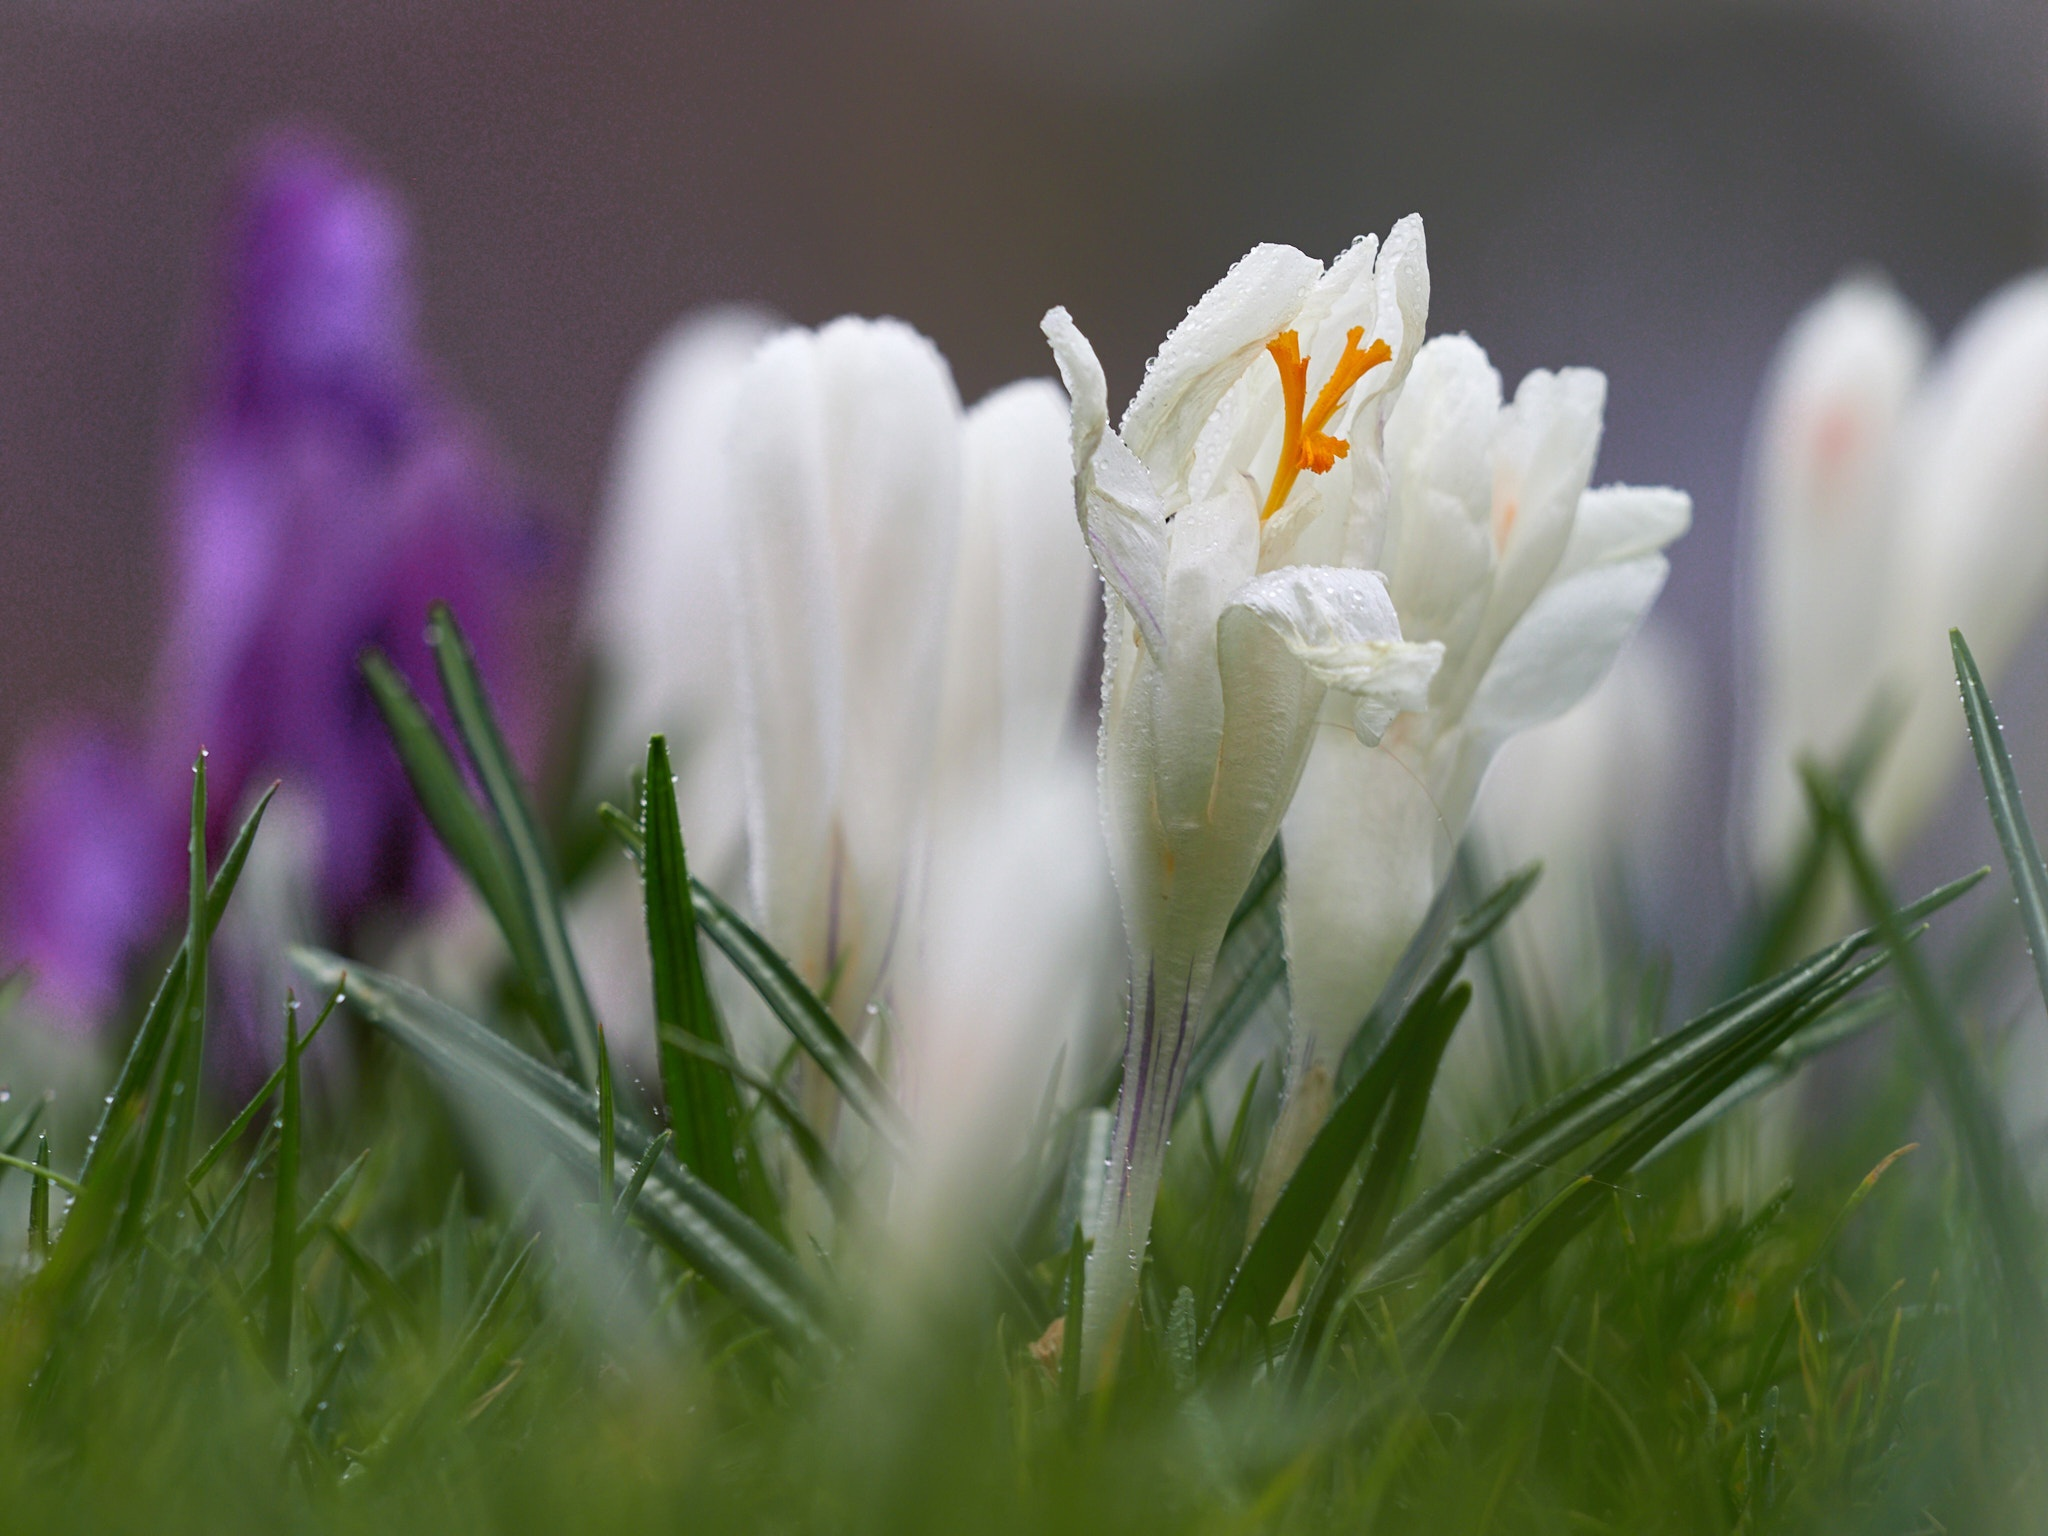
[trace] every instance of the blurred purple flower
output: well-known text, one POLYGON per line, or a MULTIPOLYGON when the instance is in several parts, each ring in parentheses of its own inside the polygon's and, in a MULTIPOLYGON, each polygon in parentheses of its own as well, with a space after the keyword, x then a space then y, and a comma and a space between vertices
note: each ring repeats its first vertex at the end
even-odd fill
POLYGON ((381 646, 427 698, 436 694, 423 629, 430 600, 448 599, 475 642, 516 750, 530 758, 538 722, 534 682, 513 639, 520 610, 547 559, 540 522, 421 353, 407 225, 395 196, 330 143, 294 132, 259 147, 235 188, 214 275, 206 342, 171 480, 171 604, 144 746, 125 755, 102 735, 32 751, 19 780, 0 903, 0 964, 28 963, 49 1003, 91 1018, 118 996, 123 967, 179 908, 189 761, 202 744, 209 750, 210 840, 216 854, 261 781, 280 776, 308 802, 319 822, 308 873, 317 923, 334 939, 378 905, 422 906, 449 878, 355 668, 364 646, 381 646))

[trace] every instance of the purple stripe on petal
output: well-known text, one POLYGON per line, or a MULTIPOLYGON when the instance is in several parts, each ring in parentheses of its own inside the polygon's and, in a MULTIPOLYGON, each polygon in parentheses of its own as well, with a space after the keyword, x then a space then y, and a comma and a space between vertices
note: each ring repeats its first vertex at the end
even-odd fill
POLYGON ((1121 1156, 1120 1199, 1128 1197, 1134 1162, 1134 1153, 1146 1106, 1148 1081, 1155 1040, 1156 973, 1153 964, 1148 960, 1142 1019, 1133 1019, 1133 1041, 1137 1050, 1137 1072, 1135 1083, 1129 1086, 1129 1113, 1125 1118, 1125 1136, 1121 1156))

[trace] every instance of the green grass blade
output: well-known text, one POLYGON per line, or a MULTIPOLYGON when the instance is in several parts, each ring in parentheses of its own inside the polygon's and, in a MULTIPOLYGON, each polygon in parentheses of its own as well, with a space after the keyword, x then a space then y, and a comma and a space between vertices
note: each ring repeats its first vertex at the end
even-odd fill
POLYGON ((360 667, 418 802, 441 843, 490 910, 521 973, 537 991, 546 987, 546 966, 503 841, 485 810, 479 806, 440 730, 403 676, 382 653, 371 649, 360 658, 360 667))
POLYGON ((1425 1023, 1409 1048, 1371 1158, 1330 1251, 1311 1286, 1289 1345, 1290 1387, 1297 1393, 1305 1387, 1349 1273, 1376 1253, 1390 1223, 1401 1186, 1412 1163, 1443 1055, 1473 996, 1470 982, 1460 982, 1445 995, 1430 993, 1425 1023))
POLYGON ((446 605, 436 603, 430 613, 429 636, 455 725, 502 836, 524 912, 538 948, 548 1003, 558 1012, 561 1031, 579 1078, 587 1086, 595 1084, 598 1060, 597 1025, 568 937, 551 860, 518 773, 503 740, 467 642, 446 605))
POLYGON ((601 1207, 608 1207, 614 1198, 616 1187, 616 1119, 613 1078, 608 1048, 600 1025, 598 1033, 597 1078, 597 1118, 598 1140, 597 1154, 598 1192, 601 1207))
MULTIPOLYGON (((188 1187, 196 1187, 219 1161, 246 1132, 264 1106, 282 1086, 285 1069, 281 1063, 194 1165, 187 1177, 188 1187)), ((321 1030, 345 996, 344 988, 338 985, 330 994, 314 1022, 300 1042, 301 1055, 312 1046, 321 1030)))
POLYGON ((39 1137, 34 1165, 39 1171, 32 1178, 30 1194, 28 1224, 29 1250, 38 1263, 48 1254, 50 1243, 50 1151, 47 1133, 39 1137))
MULTIPOLYGON (((1340 1062, 1333 1087, 1340 1096, 1356 1084, 1395 1025, 1440 969, 1441 959, 1458 920, 1462 892, 1471 890, 1473 882, 1460 878, 1447 878, 1441 883, 1420 927, 1402 954, 1384 987, 1354 1034, 1340 1062)), ((1531 885, 1541 876, 1540 863, 1508 876, 1511 882, 1527 876, 1531 885)), ((1461 875, 1470 863, 1462 851, 1455 867, 1461 875)), ((1494 887, 1488 898, 1506 889, 1505 884, 1494 887)))
POLYGON ((808 1055, 816 1061, 855 1112, 894 1144, 901 1145, 903 1120, 885 1085, 821 1002, 781 955, 712 890, 693 878, 691 887, 698 925, 740 971, 808 1055))
MULTIPOLYGON (((347 1195, 369 1161, 371 1153, 367 1148, 348 1163, 307 1210, 299 1221, 294 1246, 302 1252, 312 1238, 333 1225, 330 1219, 335 1209, 347 1195)), ((305 1044, 302 1040, 299 1053, 303 1056, 305 1044)))
POLYGON ((188 852, 188 922, 185 944, 188 960, 181 1046, 184 1071, 173 1083, 175 1122, 172 1145, 175 1160, 170 1166, 177 1169, 188 1167, 199 1113, 203 1075, 210 940, 213 931, 207 905, 208 877, 206 846, 207 805, 206 754, 203 748, 195 761, 188 852))
POLYGON ((1310 1145, 1225 1288, 1211 1318, 1203 1345, 1247 1321, 1261 1324, 1273 1316, 1357 1160, 1367 1146, 1386 1102, 1409 1071, 1414 1049, 1437 1028, 1439 1007, 1470 952, 1492 935, 1534 887, 1540 871, 1532 867, 1515 873, 1453 927, 1442 958, 1361 1077, 1346 1090, 1310 1145))
POLYGON ((1804 772, 1807 793, 1817 812, 1833 824, 1849 866, 1851 877, 1892 959, 1900 987, 1934 1063, 1934 1080, 1983 1209, 2014 1324, 2032 1347, 2048 1342, 2048 1324, 2037 1272, 2036 1214, 2031 1210, 1999 1110, 1982 1080, 1967 1040, 1940 1000, 1924 961, 1907 940, 1906 931, 1853 811, 1823 776, 1809 767, 1804 772))
POLYGON ((1074 1227, 1066 1265, 1066 1308, 1062 1333, 1059 1381, 1062 1393, 1070 1405, 1078 1401, 1081 1392, 1086 1264, 1091 1245, 1085 1238, 1081 1227, 1077 1222, 1074 1227))
MULTIPOLYGON (((1368 1272, 1371 1282, 1412 1269, 1496 1203, 1640 1109, 1782 1023, 1853 966, 1857 956, 1874 941, 1874 931, 1867 928, 1811 956, 1777 976, 1737 994, 1614 1067, 1553 1100, 1549 1106, 1471 1158, 1401 1212, 1389 1230, 1387 1248, 1368 1272)), ((1973 875, 1943 886, 1905 911, 1913 922, 1943 907, 1976 884, 1981 875, 1973 875)))
POLYGON ((266 1284, 266 1346, 273 1371, 282 1379, 289 1373, 299 1221, 297 1191, 302 1141, 300 1054, 297 1001, 294 996, 287 1001, 285 1015, 285 1043, 277 1124, 279 1134, 274 1189, 270 1253, 266 1284))
POLYGON ((643 877, 647 934, 651 959, 660 1074, 680 1160, 728 1201, 758 1211, 767 1203, 745 1181, 740 1139, 741 1106, 730 1075, 711 1062, 677 1046, 678 1034, 724 1050, 729 1045, 704 972, 672 766, 665 738, 657 734, 649 741, 643 795, 643 877))
MULTIPOLYGON (((593 1094, 465 1016, 403 982, 315 949, 294 949, 294 964, 329 987, 347 970, 351 1005, 368 1021, 394 1037, 495 1115, 516 1114, 571 1168, 588 1168, 598 1153, 598 1109, 593 1094)), ((660 1160, 648 1178, 633 1213, 655 1237, 692 1264, 714 1288, 793 1345, 809 1348, 827 1340, 825 1312, 812 1284, 791 1255, 749 1217, 672 1160, 660 1160)), ((620 1120, 618 1156, 628 1160, 628 1177, 653 1137, 628 1118, 620 1120)))
MULTIPOLYGON (((78 1179, 87 1184, 97 1162, 119 1141, 115 1129, 126 1120, 144 1092, 159 1062, 164 1043, 186 994, 187 947, 182 942, 167 968, 136 1032, 88 1143, 78 1179)), ((207 892, 206 905, 209 935, 218 924, 242 872, 257 831, 279 785, 273 782, 262 794, 236 834, 207 892)))
POLYGON ((853 1208, 853 1186, 824 1142, 796 1105, 772 1079, 745 1066, 723 1048, 671 1029, 663 1032, 667 1044, 675 1050, 713 1065, 736 1083, 744 1085, 756 1093, 760 1105, 782 1125, 803 1162, 839 1215, 846 1216, 853 1208))
POLYGON ((648 1145, 635 1165, 625 1185, 613 1203, 614 1217, 623 1221, 637 1201, 656 1163, 673 1142, 673 1131, 663 1128, 648 1145))
POLYGON ((1545 1271, 1572 1238, 1604 1207, 1621 1181, 1680 1135, 1699 1127, 1702 1112, 1783 1045, 1825 1017, 1840 1002, 1889 963, 1888 956, 1872 956, 1836 976, 1791 1013, 1743 1040, 1740 1046, 1685 1081, 1599 1155, 1583 1172, 1503 1241, 1486 1265, 1484 1279, 1457 1307, 1461 1327, 1468 1312, 1478 1332, 1505 1313, 1545 1271), (1485 1302, 1474 1310, 1483 1288, 1485 1302))
POLYGON ((147 1100, 142 1122, 142 1150, 125 1195, 118 1240, 131 1244, 142 1234, 156 1203, 163 1169, 189 1165, 191 1130, 197 1114, 203 1057, 205 1009, 208 976, 207 955, 211 937, 205 841, 207 815, 206 754, 202 748, 194 762, 188 841, 188 906, 182 991, 166 1025, 165 1062, 158 1092, 147 1100))
POLYGON ((1996 714, 1977 665, 1960 630, 1950 630, 1951 647, 1969 729, 1992 820, 2012 881, 2022 922, 2044 1000, 2048 1000, 2048 873, 2022 802, 2020 788, 1996 714))

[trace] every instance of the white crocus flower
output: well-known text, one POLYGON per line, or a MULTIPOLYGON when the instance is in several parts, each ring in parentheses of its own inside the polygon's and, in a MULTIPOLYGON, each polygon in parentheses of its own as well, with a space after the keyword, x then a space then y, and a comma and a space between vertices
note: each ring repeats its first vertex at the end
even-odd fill
POLYGON ((754 908, 764 931, 857 1034, 886 982, 892 958, 917 946, 918 890, 934 805, 942 794, 971 802, 990 794, 1005 765, 1024 778, 1053 762, 1071 700, 1087 618, 1085 573, 1046 536, 1066 523, 1071 497, 1065 406, 1050 383, 1016 384, 963 413, 947 365, 930 343, 900 322, 842 319, 818 331, 787 331, 761 346, 736 385, 725 472, 729 493, 754 908))
POLYGON ((1408 219, 1387 240, 1361 239, 1328 268, 1288 246, 1258 246, 1191 310, 1156 356, 1118 431, 1109 426, 1105 377, 1093 351, 1063 308, 1050 311, 1044 325, 1072 401, 1073 489, 1085 539, 1109 592, 1101 740, 1102 808, 1132 961, 1129 1029, 1108 1174, 1085 1298, 1083 1358, 1091 1374, 1102 1370, 1134 1291, 1181 1079, 1225 927, 1294 792, 1328 690, 1341 693, 1350 726, 1373 738, 1398 711, 1420 706, 1440 648, 1405 643, 1380 576, 1339 566, 1354 510, 1374 503, 1381 479, 1378 442, 1382 402, 1411 362, 1426 317, 1427 277, 1420 220, 1408 219))
MULTIPOLYGON (((726 572, 732 517, 725 468, 731 409, 741 371, 772 328, 770 318, 757 311, 727 307, 678 322, 652 352, 629 391, 591 562, 583 618, 595 674, 583 793, 624 804, 630 776, 643 767, 650 735, 667 734, 676 768, 678 806, 692 872, 737 900, 745 875, 745 801, 739 692, 734 670, 733 605, 726 572)), ((649 966, 639 877, 622 856, 573 894, 567 915, 573 942, 613 1049, 650 1070, 655 1056, 649 966)))
POLYGON ((2048 336, 2048 273, 2009 284, 1968 320, 1929 372, 1926 326, 1887 288, 1872 279, 1849 279, 1807 312, 1786 336, 1759 409, 1750 483, 1750 542, 1756 603, 1747 829, 1751 868, 1765 880, 1783 874, 1807 820, 1795 770, 1801 756, 1838 766, 1866 721, 1886 726, 1885 744, 1860 803, 1870 838, 1882 855, 1898 854, 1936 806, 1961 758, 1965 736, 1955 710, 1947 628, 1960 625, 1994 686, 2048 593, 2048 336))
POLYGON ((591 794, 619 800, 629 774, 643 765, 650 735, 667 734, 676 765, 681 816, 694 872, 722 889, 732 890, 744 866, 744 800, 738 687, 734 676, 733 609, 726 576, 732 520, 724 474, 731 407, 741 371, 772 328, 767 316, 747 309, 709 311, 678 324, 651 354, 630 391, 591 567, 585 619, 597 672, 587 779, 591 794))
POLYGON ((1565 711, 1597 682, 1657 595, 1668 569, 1661 550, 1689 525, 1690 501, 1679 491, 1618 486, 1588 491, 1601 428, 1606 381, 1596 370, 1534 371, 1504 405, 1499 377, 1477 344, 1456 335, 1423 346, 1386 424, 1387 497, 1382 508, 1362 508, 1350 548, 1383 571, 1404 636, 1441 646, 1444 660, 1424 702, 1397 720, 1376 745, 1340 730, 1321 732, 1287 819, 1285 924, 1294 1030, 1285 1107, 1268 1152, 1255 1204, 1268 1208, 1327 1111, 1334 1066, 1420 924, 1446 872, 1488 764, 1511 734, 1565 711))
POLYGON ((1846 280, 1801 316, 1782 342, 1759 406, 1752 442, 1748 495, 1753 700, 1748 725, 1747 839, 1755 873, 1767 881, 1781 876, 1809 820, 1796 766, 1804 757, 1839 766, 1870 719, 1898 651, 1891 636, 1901 619, 1902 500, 1895 480, 1902 420, 1929 353, 1928 329, 1892 289, 1876 280, 1846 280))

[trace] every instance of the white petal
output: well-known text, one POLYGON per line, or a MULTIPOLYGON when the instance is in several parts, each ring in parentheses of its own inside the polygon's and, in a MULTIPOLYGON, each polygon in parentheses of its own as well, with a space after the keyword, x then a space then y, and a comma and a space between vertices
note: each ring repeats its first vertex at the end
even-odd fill
POLYGON ((1387 340, 1394 354, 1395 383, 1403 379, 1425 340, 1430 284, 1423 222, 1420 214, 1411 214, 1398 221, 1389 233, 1376 264, 1376 280, 1379 286, 1378 334, 1387 340))
POLYGON ((1581 496, 1570 537, 1554 579, 1561 580, 1593 566, 1632 559, 1662 550, 1689 530, 1692 504, 1687 493, 1669 488, 1617 485, 1588 490, 1581 496))
POLYGON ((1904 569, 1889 653, 1896 658, 1890 675, 1915 712, 1898 729, 1898 745, 1871 788, 1867 812, 1872 837, 1886 853, 1900 847, 1923 824, 1964 757, 1965 734, 1955 728, 1954 681, 1945 631, 1960 626, 1993 689, 2048 598, 2048 274, 2034 274, 1996 293, 1961 329, 1910 412, 1905 431, 1907 522, 1901 553, 1904 569))
POLYGON ((956 806, 942 818, 934 841, 929 930, 916 962, 894 985, 901 1058, 899 1089, 910 1127, 909 1145, 893 1190, 891 1234, 916 1245, 912 1258, 928 1268, 933 1246, 977 1237, 989 1196, 1025 1151, 1022 1140, 1063 1053, 1077 1079, 1100 1057, 1103 981, 1122 969, 1105 938, 1115 933, 1089 767, 1079 758, 1055 758, 978 804, 956 806))
POLYGON ((1146 644, 1156 652, 1164 646, 1167 527, 1164 512, 1147 470, 1107 426, 1106 386, 1097 357, 1064 308, 1050 310, 1041 323, 1072 401, 1071 436, 1075 503, 1088 550, 1107 585, 1128 610, 1146 644))
POLYGON ((1072 522, 1067 400, 1049 381, 1026 381, 993 394, 968 413, 963 437, 964 499, 947 654, 940 759, 955 788, 989 782, 1002 765, 1028 772, 1050 762, 1071 725, 1084 650, 1090 638, 1094 572, 1072 522))
POLYGON ((1106 379, 1099 358, 1064 306, 1055 306, 1042 317, 1041 332, 1047 339, 1070 401, 1071 455, 1076 469, 1089 463, 1109 425, 1106 379))
POLYGON ((1422 776, 1384 747, 1369 747, 1345 730, 1320 732, 1282 828, 1288 878, 1284 914, 1292 1019, 1320 1057, 1333 1064, 1371 1007, 1428 910, 1456 837, 1441 818, 1422 776))
POLYGON ((1492 498, 1491 445, 1501 402, 1500 378, 1476 343, 1463 335, 1435 338, 1421 348, 1385 427, 1385 451, 1391 501, 1381 559, 1407 638, 1443 640, 1455 656, 1477 630, 1484 609, 1494 555, 1490 526, 1492 498))
POLYGON ((1595 567, 1545 590, 1505 639, 1481 683, 1465 718, 1477 739, 1496 744, 1514 732, 1562 713, 1586 694, 1605 673, 1617 652, 1643 619, 1663 585, 1669 567, 1661 554, 1595 567))
POLYGON ((828 447, 830 509, 838 560, 843 745, 838 792, 846 872, 834 936, 847 1006, 862 1005, 895 939, 904 912, 906 873, 915 866, 914 843, 930 783, 961 493, 960 407, 947 365, 930 342, 899 322, 841 320, 818 333, 818 350, 828 447))
POLYGON ((611 796, 643 758, 650 734, 668 733, 677 764, 682 820, 694 870, 722 890, 733 890, 743 846, 744 803, 738 692, 731 635, 733 612, 726 574, 732 510, 725 477, 730 408, 741 370, 770 329, 765 315, 733 308, 709 312, 677 325, 656 349, 631 388, 592 564, 586 615, 600 669, 590 765, 590 792, 611 796))
POLYGON ((1494 538, 1499 554, 1493 603, 1503 607, 1509 624, 1552 576, 1569 538, 1577 508, 1591 475, 1602 428, 1606 381, 1596 369, 1570 368, 1554 373, 1538 369, 1525 377, 1500 421, 1494 452, 1494 538))
POLYGON ((1169 498, 1186 486, 1197 438, 1226 393, 1277 334, 1291 326, 1323 268, 1312 258, 1286 245, 1258 245, 1195 305, 1164 342, 1123 420, 1122 436, 1169 498))
POLYGON ((1219 741, 1224 728, 1225 685, 1218 656, 1219 623, 1229 604, 1257 568, 1257 519, 1249 486, 1239 484, 1234 490, 1183 509, 1174 522, 1168 583, 1168 627, 1161 665, 1162 684, 1154 720, 1158 751, 1153 788, 1157 814, 1171 834, 1205 823, 1216 795, 1213 785, 1219 741))
POLYGON ((1745 514, 1750 614, 1744 730, 1747 839, 1751 863, 1764 874, 1792 857, 1809 817, 1794 763, 1804 755, 1837 762, 1863 724, 1891 657, 1887 641, 1906 576, 1897 490, 1903 469, 1900 421, 1924 368, 1930 345, 1926 326, 1886 283, 1860 278, 1842 283, 1799 316, 1778 349, 1753 422, 1745 514))
POLYGON ((808 978, 823 980, 829 888, 819 872, 832 869, 842 710, 837 578, 826 460, 828 451, 814 334, 794 330, 770 340, 750 363, 739 384, 730 440, 737 651, 747 750, 749 857, 755 910, 766 932, 808 978))
POLYGON ((1292 655, 1320 682, 1355 696, 1360 734, 1375 741, 1398 712, 1426 708, 1429 685, 1445 654, 1440 642, 1404 642, 1391 600, 1379 573, 1326 567, 1289 567, 1258 578, 1237 595, 1234 605, 1256 614, 1272 628, 1292 655))

